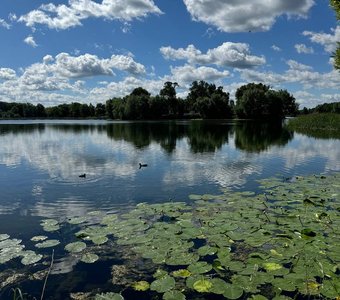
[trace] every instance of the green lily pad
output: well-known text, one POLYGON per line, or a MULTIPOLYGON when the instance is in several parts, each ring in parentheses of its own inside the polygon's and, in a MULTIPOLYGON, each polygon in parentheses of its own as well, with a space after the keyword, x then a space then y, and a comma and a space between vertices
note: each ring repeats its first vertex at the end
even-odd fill
POLYGON ((36 242, 44 241, 44 240, 48 239, 48 237, 43 235, 38 235, 40 236, 35 236, 30 239, 31 241, 36 242))
POLYGON ((198 261, 188 266, 188 269, 191 273, 196 274, 201 274, 206 273, 212 270, 212 265, 207 263, 208 262, 202 261, 198 261))
POLYGON ((28 265, 33 264, 39 261, 40 261, 43 256, 41 254, 37 254, 33 251, 29 251, 24 251, 23 253, 23 257, 21 261, 22 264, 24 265, 28 265))
POLYGON ((94 244, 101 245, 107 242, 108 240, 109 239, 105 236, 97 236, 95 237, 91 237, 91 240, 94 244))
POLYGON ((99 256, 95 254, 91 253, 84 253, 81 258, 81 261, 85 263, 90 263, 88 264, 96 262, 99 258, 99 256))
POLYGON ((227 286, 223 294, 223 296, 227 298, 228 299, 239 299, 243 294, 243 289, 241 287, 234 284, 227 284, 227 286))
POLYGON ((38 248, 45 248, 54 247, 60 244, 60 241, 59 240, 55 240, 51 239, 53 240, 46 240, 40 243, 37 243, 35 246, 38 248))
POLYGON ((8 239, 10 236, 7 234, 0 234, 0 241, 2 241, 8 239))
POLYGON ((68 220, 68 223, 75 225, 83 223, 87 221, 87 218, 83 216, 78 216, 80 217, 75 217, 68 220))
POLYGON ((65 246, 65 250, 69 251, 67 252, 77 253, 82 251, 86 248, 86 244, 83 242, 72 242, 74 243, 70 243, 65 246))
POLYGON ((134 290, 139 291, 145 291, 149 289, 150 288, 150 284, 146 281, 140 281, 133 283, 132 286, 134 290))
POLYGON ((168 275, 166 275, 156 280, 151 283, 150 288, 150 289, 158 292, 159 293, 163 293, 172 289, 175 287, 175 282, 174 278, 168 275))
POLYGON ((121 294, 109 292, 110 293, 106 293, 98 294, 95 296, 95 300, 124 300, 123 296, 121 294))
POLYGON ((186 269, 182 269, 174 271, 172 273, 174 277, 177 277, 186 278, 190 276, 191 276, 191 272, 186 269))
POLYGON ((263 265, 267 272, 268 271, 276 271, 281 269, 282 267, 283 269, 283 266, 277 263, 269 262, 267 263, 263 263, 263 265))
POLYGON ((177 290, 172 290, 165 292, 163 295, 163 300, 184 300, 186 299, 185 295, 181 292, 177 290))
POLYGON ((194 281, 193 288, 198 292, 203 293, 210 292, 211 289, 213 285, 211 281, 206 279, 201 279, 195 282, 194 281))

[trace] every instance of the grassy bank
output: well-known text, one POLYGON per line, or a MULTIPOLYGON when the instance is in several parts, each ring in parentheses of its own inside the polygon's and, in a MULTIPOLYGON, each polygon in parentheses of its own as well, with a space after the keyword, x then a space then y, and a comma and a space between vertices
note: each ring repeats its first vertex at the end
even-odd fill
POLYGON ((305 134, 309 136, 320 138, 340 138, 340 114, 326 113, 319 113, 315 114, 303 115, 290 120, 287 125, 288 129, 293 130, 299 133, 305 134))

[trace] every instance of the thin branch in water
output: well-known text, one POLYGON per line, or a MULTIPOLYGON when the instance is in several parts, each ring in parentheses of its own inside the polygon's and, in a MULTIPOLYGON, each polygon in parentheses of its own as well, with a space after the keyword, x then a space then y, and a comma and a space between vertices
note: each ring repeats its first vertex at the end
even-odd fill
POLYGON ((51 263, 48 270, 47 275, 46 275, 43 287, 40 300, 43 300, 45 290, 48 278, 50 273, 53 266, 54 258, 54 248, 52 251, 51 263))

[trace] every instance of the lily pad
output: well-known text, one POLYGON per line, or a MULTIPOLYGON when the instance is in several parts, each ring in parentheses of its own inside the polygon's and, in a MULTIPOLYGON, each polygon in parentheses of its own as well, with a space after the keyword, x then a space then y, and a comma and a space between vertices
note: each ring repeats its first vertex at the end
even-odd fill
POLYGON ((8 239, 10 236, 7 234, 0 234, 0 241, 2 241, 8 239))
POLYGON ((35 236, 30 239, 30 240, 34 242, 38 242, 46 240, 48 237, 43 235, 37 235, 39 236, 35 236))
POLYGON ((54 247, 60 244, 60 242, 61 241, 52 239, 50 240, 46 240, 40 243, 37 243, 35 246, 38 248, 45 248, 54 247))
POLYGON ((177 277, 186 278, 190 276, 191 276, 191 272, 186 269, 181 269, 179 270, 173 271, 173 273, 172 273, 174 277, 177 277))
POLYGON ((168 275, 166 275, 156 280, 151 283, 150 288, 150 289, 158 292, 159 293, 163 293, 172 289, 175 287, 175 282, 174 278, 168 275))
POLYGON ((81 258, 81 261, 85 263, 90 263, 88 264, 96 262, 99 258, 99 256, 95 254, 91 253, 84 253, 81 258))
POLYGON ((83 242, 72 242, 74 243, 70 243, 65 246, 65 250, 69 251, 67 252, 78 253, 82 251, 86 248, 86 244, 83 242))
POLYGON ((94 299, 97 300, 124 300, 123 296, 121 294, 109 292, 110 293, 107 293, 97 294, 94 299))
POLYGON ((146 281, 140 281, 133 283, 132 286, 134 290, 139 291, 145 291, 149 289, 150 288, 150 284, 146 281))
POLYGON ((186 299, 185 295, 181 292, 177 290, 171 290, 166 292, 165 292, 163 296, 163 300, 184 300, 186 299))
POLYGON ((75 225, 83 223, 87 221, 87 218, 84 216, 80 216, 78 217, 74 217, 68 220, 68 223, 75 225))
POLYGON ((22 264, 24 265, 28 265, 33 264, 39 261, 40 261, 43 256, 41 254, 37 254, 33 251, 29 251, 31 250, 23 252, 23 257, 21 261, 22 264))
POLYGON ((195 290, 201 293, 211 292, 210 291, 213 285, 211 281, 206 279, 202 279, 195 282, 194 281, 193 287, 195 290))
POLYGON ((211 269, 212 271, 212 265, 211 265, 204 261, 198 261, 200 262, 196 262, 188 266, 188 269, 191 273, 196 274, 201 274, 209 272, 211 269))

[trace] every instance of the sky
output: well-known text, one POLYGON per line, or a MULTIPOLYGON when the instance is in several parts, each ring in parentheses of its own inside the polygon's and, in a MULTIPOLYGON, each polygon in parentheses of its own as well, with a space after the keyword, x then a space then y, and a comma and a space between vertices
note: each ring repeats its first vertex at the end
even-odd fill
POLYGON ((98 104, 114 97, 122 97, 129 94, 135 88, 141 86, 157 96, 165 81, 178 82, 177 94, 185 98, 193 80, 203 80, 223 87, 233 100, 237 88, 250 82, 262 82, 276 89, 286 89, 293 94, 300 106, 310 108, 322 103, 340 101, 340 72, 333 68, 331 56, 340 40, 340 26, 327 0, 151 0, 37 0, 33 1, 11 0, 1 0, 0 8, 0 101, 39 103, 48 106, 74 102, 98 104))

